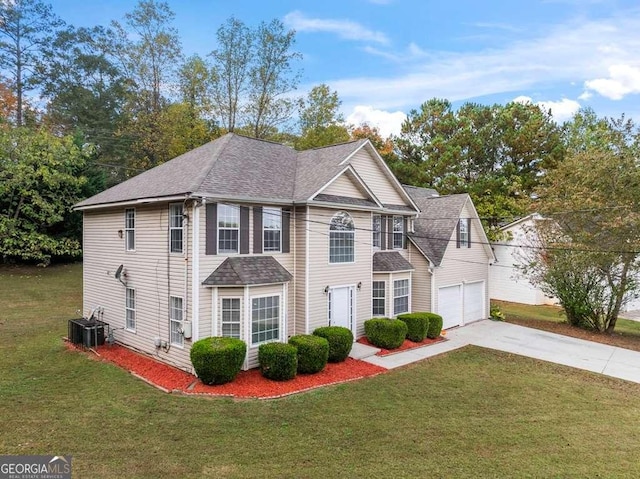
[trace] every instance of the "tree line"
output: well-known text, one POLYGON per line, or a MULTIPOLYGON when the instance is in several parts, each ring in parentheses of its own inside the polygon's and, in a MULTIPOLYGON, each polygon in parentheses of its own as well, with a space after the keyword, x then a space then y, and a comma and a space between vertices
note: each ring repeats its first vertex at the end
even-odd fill
MULTIPOLYGON (((300 150, 367 137, 402 183, 438 189, 441 194, 470 193, 490 238, 499 240, 502 225, 536 210, 554 219, 561 229, 550 228, 546 242, 566 248, 536 248, 544 257, 529 258, 531 267, 552 264, 550 251, 579 250, 601 256, 581 255, 583 273, 593 279, 595 263, 600 269, 598 284, 608 284, 616 299, 607 310, 617 315, 624 295, 634 288, 633 275, 639 269, 638 168, 639 130, 632 120, 599 118, 592 110, 583 109, 562 126, 536 104, 515 102, 491 105, 468 102, 455 109, 448 100, 432 98, 409 112, 399 134, 385 139, 374 126, 345 124, 339 94, 325 84, 315 86, 304 96, 295 95, 301 79, 300 53, 295 50, 295 32, 276 19, 251 26, 231 16, 216 31, 209 54, 184 56, 171 9, 162 1, 142 0, 128 13, 106 26, 76 27, 66 24, 43 0, 0 0, 0 250, 3 261, 29 261, 46 264, 53 259, 64 260, 81 256, 81 218, 70 210, 74 203, 229 132, 278 141, 300 150), (597 213, 580 213, 585 205, 597 213)), ((535 276, 541 285, 551 278, 548 268, 537 268, 535 276)), ((598 329, 607 329, 611 321, 591 312, 598 329)), ((557 264, 570 264, 556 254, 557 264)))

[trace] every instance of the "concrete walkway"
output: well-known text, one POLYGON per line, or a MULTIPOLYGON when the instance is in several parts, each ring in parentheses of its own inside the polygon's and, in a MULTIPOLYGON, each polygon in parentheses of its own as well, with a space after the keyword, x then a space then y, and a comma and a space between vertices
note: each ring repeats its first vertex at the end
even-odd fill
POLYGON ((402 366, 433 356, 469 345, 474 345, 529 357, 586 370, 633 382, 640 383, 640 352, 625 349, 507 323, 484 320, 462 327, 447 331, 446 337, 448 341, 421 348, 385 356, 376 356, 374 352, 355 347, 353 353, 365 361, 390 369, 402 366))

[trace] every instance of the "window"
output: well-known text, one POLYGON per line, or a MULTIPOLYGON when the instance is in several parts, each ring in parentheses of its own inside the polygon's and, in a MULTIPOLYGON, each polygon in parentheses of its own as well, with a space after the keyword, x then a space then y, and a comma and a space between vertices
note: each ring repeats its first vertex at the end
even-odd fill
POLYGON ((372 295, 373 299, 372 312, 373 316, 385 316, 385 281, 373 281, 372 295))
POLYGON ((409 282, 408 278, 403 280, 394 280, 394 316, 397 316, 399 314, 405 313, 409 311, 409 282))
POLYGON ((134 332, 136 328, 136 319, 135 290, 132 288, 126 288, 125 297, 125 309, 126 323, 125 328, 134 332))
POLYGON ((263 207, 263 251, 277 252, 281 251, 282 212, 280 208, 263 207))
POLYGON ((252 326, 251 335, 252 344, 256 344, 279 339, 279 322, 280 318, 279 307, 280 296, 271 296, 267 297, 252 298, 252 326))
POLYGON ((355 229, 353 221, 350 215, 345 212, 338 212, 333 217, 330 224, 330 240, 329 263, 351 263, 355 261, 354 241, 355 229))
POLYGON ((241 335, 241 315, 240 306, 241 302, 240 298, 222 298, 222 303, 221 307, 222 315, 222 336, 240 339, 241 335))
POLYGON ((182 321, 183 323, 183 298, 171 296, 170 299, 170 342, 172 345, 183 346, 182 321))
POLYGON ((459 241, 458 247, 470 247, 469 221, 470 220, 464 218, 459 220, 459 241))
POLYGON ((380 215, 372 215, 372 246, 375 248, 381 248, 381 233, 382 219, 380 215))
POLYGON ((218 204, 217 208, 218 226, 218 249, 219 253, 238 253, 239 239, 239 235, 240 211, 238 206, 227 205, 223 204, 218 204))
POLYGON ((129 208, 125 210, 125 247, 126 251, 135 251, 135 208, 129 208))
POLYGON ((404 218, 401 216, 393 216, 393 249, 402 249, 404 246, 404 218))
POLYGON ((170 239, 170 252, 175 253, 183 253, 183 204, 173 204, 169 206, 169 217, 170 239))

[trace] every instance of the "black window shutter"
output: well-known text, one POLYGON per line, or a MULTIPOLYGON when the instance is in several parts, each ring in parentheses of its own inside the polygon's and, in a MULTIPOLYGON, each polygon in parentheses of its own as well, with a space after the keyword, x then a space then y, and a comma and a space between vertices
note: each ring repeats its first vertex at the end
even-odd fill
POLYGON ((249 207, 241 206, 240 209, 240 229, 239 233, 240 237, 240 243, 239 247, 240 251, 240 254, 249 254, 249 207))
POLYGON ((408 223, 407 217, 403 217, 403 249, 407 249, 407 235, 408 229, 407 231, 408 223))
POLYGON ((254 206, 253 209, 253 253, 257 254, 263 252, 263 208, 260 206, 254 206))
POLYGON ((468 248, 471 248, 471 219, 469 218, 466 219, 467 223, 467 227, 468 241, 468 248))
POLYGON ((390 250, 394 249, 393 232, 393 224, 394 224, 393 220, 393 216, 388 216, 388 249, 390 250))
POLYGON ((380 234, 381 240, 380 248, 381 250, 385 250, 386 249, 387 237, 386 238, 387 231, 386 216, 381 216, 381 230, 380 234))
POLYGON ((207 255, 217 255, 217 203, 206 203, 206 230, 205 253, 207 255))
POLYGON ((290 225, 291 209, 282 209, 282 235, 281 242, 282 240, 281 251, 284 253, 290 253, 290 225))
POLYGON ((462 219, 460 219, 457 224, 456 229, 456 247, 459 248, 461 247, 460 228, 460 221, 462 221, 462 219))

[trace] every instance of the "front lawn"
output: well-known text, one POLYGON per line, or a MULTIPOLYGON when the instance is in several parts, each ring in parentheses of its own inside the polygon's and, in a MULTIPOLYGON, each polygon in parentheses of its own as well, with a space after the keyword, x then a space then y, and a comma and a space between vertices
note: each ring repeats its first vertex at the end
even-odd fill
POLYGON ((531 305, 492 300, 492 304, 497 304, 506 316, 506 321, 516 324, 584 339, 629 349, 640 351, 640 322, 619 318, 617 321, 614 333, 610 335, 587 331, 569 325, 560 307, 549 305, 531 305))
POLYGON ((60 339, 66 332, 66 322, 80 306, 81 268, 77 265, 45 269, 0 269, 0 450, 2 454, 73 454, 74 478, 149 477, 213 478, 270 477, 342 478, 351 477, 640 477, 637 453, 640 448, 640 385, 516 356, 470 347, 369 379, 331 387, 275 401, 208 399, 170 395, 156 390, 115 366, 87 359, 83 354, 66 351, 60 339))

